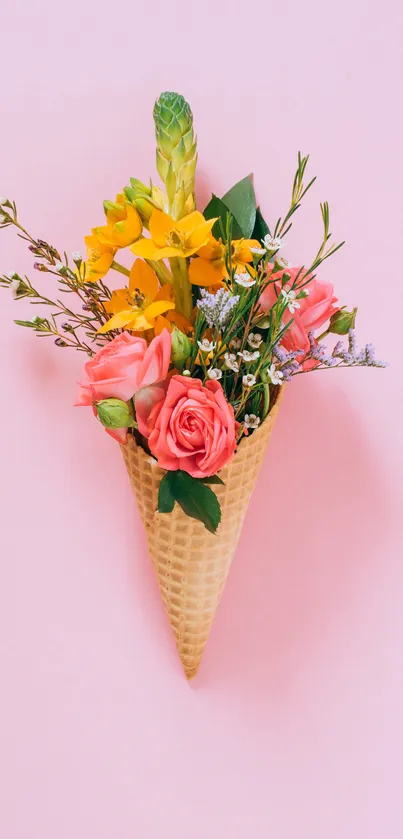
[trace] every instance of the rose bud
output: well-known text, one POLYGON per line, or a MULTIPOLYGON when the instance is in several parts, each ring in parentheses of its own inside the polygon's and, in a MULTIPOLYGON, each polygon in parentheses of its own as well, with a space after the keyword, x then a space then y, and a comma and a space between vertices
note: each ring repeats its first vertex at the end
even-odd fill
POLYGON ((133 417, 126 402, 116 398, 107 398, 96 403, 96 408, 99 420, 105 428, 128 428, 134 425, 133 417))
POLYGON ((176 327, 175 327, 172 333, 171 358, 174 365, 179 371, 182 371, 185 363, 191 353, 192 347, 192 343, 189 338, 176 327))
POLYGON ((356 306, 350 313, 345 306, 332 315, 330 319, 328 331, 330 333, 334 333, 340 335, 344 335, 348 334, 350 329, 354 329, 357 310, 356 306))

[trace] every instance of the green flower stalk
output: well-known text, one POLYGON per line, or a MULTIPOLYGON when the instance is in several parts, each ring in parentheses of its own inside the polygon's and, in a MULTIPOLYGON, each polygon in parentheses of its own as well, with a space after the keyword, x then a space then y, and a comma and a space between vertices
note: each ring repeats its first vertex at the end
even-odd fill
POLYGON ((171 92, 163 92, 157 100, 154 107, 154 116, 157 146, 156 159, 157 170, 166 187, 168 199, 168 212, 176 221, 191 212, 195 209, 194 184, 197 159, 197 142, 193 128, 193 116, 189 105, 181 94, 171 92))

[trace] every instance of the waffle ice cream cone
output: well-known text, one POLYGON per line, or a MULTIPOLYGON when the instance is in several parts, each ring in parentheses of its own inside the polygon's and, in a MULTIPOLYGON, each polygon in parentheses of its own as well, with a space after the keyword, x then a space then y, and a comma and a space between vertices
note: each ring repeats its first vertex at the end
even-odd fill
POLYGON ((146 531, 148 546, 160 590, 170 622, 185 674, 189 680, 197 673, 236 548, 252 491, 265 454, 266 448, 279 408, 282 396, 282 387, 276 402, 263 424, 248 437, 243 439, 229 464, 219 473, 225 485, 212 485, 221 504, 222 518, 216 534, 208 532, 203 524, 187 516, 176 503, 172 513, 162 514, 157 511, 159 485, 164 472, 153 458, 137 445, 134 437, 130 435, 122 450, 131 483, 146 531))

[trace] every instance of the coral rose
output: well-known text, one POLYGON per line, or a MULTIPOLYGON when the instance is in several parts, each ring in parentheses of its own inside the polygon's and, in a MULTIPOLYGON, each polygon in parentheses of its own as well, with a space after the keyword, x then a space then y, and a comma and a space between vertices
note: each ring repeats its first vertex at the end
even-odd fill
MULTIPOLYGON (((143 389, 165 379, 169 368, 171 348, 171 335, 165 328, 161 334, 153 339, 148 347, 146 340, 131 335, 127 332, 121 333, 108 343, 91 359, 84 366, 87 379, 80 383, 80 391, 75 404, 81 406, 93 406, 96 402, 109 398, 117 398, 126 402, 143 389)), ((112 430, 106 429, 110 434, 121 442, 126 441, 127 429, 112 430)))
POLYGON ((174 374, 170 380, 164 398, 157 402, 151 410, 147 421, 150 449, 157 459, 160 466, 168 470, 184 470, 194 477, 201 478, 211 476, 224 467, 232 457, 236 447, 236 424, 232 407, 226 400, 223 390, 219 382, 210 380, 204 387, 200 380, 174 374))
MULTIPOLYGON (((290 351, 301 350, 305 355, 309 350, 309 332, 317 330, 326 323, 339 307, 334 305, 337 301, 332 284, 312 279, 305 288, 309 296, 298 300, 300 307, 292 314, 286 309, 283 317, 284 325, 294 320, 284 334, 281 343, 284 348, 290 351)), ((261 309, 267 313, 276 302, 281 289, 281 281, 284 271, 279 271, 269 277, 277 282, 269 284, 262 294, 260 299, 261 309)), ((291 286, 301 268, 286 269, 290 275, 290 284, 291 286)))

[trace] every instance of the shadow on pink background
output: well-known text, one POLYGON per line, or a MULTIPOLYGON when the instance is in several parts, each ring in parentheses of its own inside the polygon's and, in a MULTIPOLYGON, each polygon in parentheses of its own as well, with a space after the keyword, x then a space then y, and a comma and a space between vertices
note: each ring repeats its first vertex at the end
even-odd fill
MULTIPOLYGON (((298 150, 312 153, 311 172, 319 178, 290 235, 285 254, 294 264, 311 258, 320 238, 319 201, 329 199, 335 238, 348 240, 344 249, 320 272, 349 306, 359 303, 359 341, 373 340, 389 369, 342 371, 299 377, 288 387, 200 672, 190 685, 184 679, 158 592, 120 452, 86 412, 72 408, 83 359, 16 329, 11 319, 34 315, 25 300, 16 304, 1 290, 0 360, 2 389, 1 504, 2 509, 0 835, 6 839, 187 839, 265 837, 280 839, 400 839, 403 827, 401 812, 403 576, 401 382, 401 116, 398 108, 402 70, 398 5, 342 1, 335 12, 314 0, 301 5, 285 1, 280 7, 218 3, 140 6, 123 0, 115 9, 84 0, 63 6, 40 0, 33 5, 4 7, 0 12, 2 51, 0 193, 14 197, 29 229, 70 252, 83 247, 83 236, 102 219, 102 203, 132 177, 155 176, 152 102, 162 89, 180 89, 193 105, 200 151, 198 194, 201 207, 213 188, 219 195, 252 169, 264 212, 271 221, 286 208, 298 150), (254 37, 253 60, 247 53, 254 37)), ((0 269, 27 271, 44 289, 50 280, 32 271, 23 243, 0 231, 0 269)))

